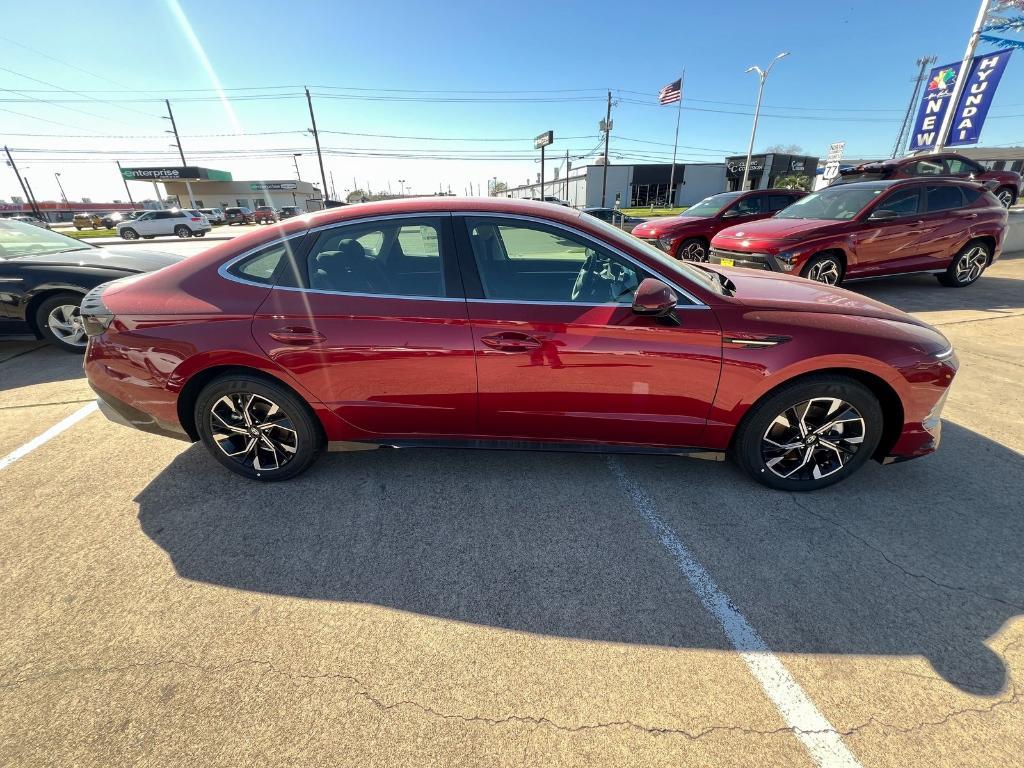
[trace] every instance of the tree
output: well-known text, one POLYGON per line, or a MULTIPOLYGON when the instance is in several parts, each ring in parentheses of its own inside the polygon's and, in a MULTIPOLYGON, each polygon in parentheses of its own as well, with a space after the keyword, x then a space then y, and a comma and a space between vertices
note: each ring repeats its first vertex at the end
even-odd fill
POLYGON ((804 151, 801 146, 794 144, 785 145, 779 144, 769 146, 765 149, 765 153, 771 153, 795 155, 802 155, 804 151))
POLYGON ((495 181, 492 187, 492 195, 497 196, 502 195, 506 193, 508 188, 506 183, 502 181, 495 181))
POLYGON ((346 197, 346 202, 350 203, 354 203, 362 201, 366 196, 366 192, 361 189, 357 189, 350 192, 346 197))
POLYGON ((779 188, 790 189, 799 189, 805 191, 810 191, 811 181, 811 177, 800 174, 793 174, 782 177, 776 179, 775 186, 779 188))

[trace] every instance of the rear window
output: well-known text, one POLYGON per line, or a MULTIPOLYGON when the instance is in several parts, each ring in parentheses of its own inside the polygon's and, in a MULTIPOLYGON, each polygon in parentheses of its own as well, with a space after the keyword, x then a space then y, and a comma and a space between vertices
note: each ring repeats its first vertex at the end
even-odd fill
POLYGON ((952 185, 945 185, 941 186, 930 186, 926 188, 927 211, 932 212, 955 209, 963 206, 963 197, 960 187, 952 185))
POLYGON ((273 284, 278 270, 282 265, 282 261, 298 243, 298 239, 278 242, 233 264, 226 271, 232 275, 246 281, 269 285, 273 284))

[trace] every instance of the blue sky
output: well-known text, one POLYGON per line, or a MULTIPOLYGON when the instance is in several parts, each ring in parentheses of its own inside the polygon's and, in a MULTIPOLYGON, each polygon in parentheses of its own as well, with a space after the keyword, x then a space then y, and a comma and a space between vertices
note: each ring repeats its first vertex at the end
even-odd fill
MULTIPOLYGON (((692 161, 715 161, 746 148, 758 80, 743 70, 789 49, 768 80, 755 151, 772 144, 798 144, 809 154, 823 156, 830 141, 847 140, 847 157, 888 156, 909 98, 917 56, 935 54, 941 63, 960 59, 978 5, 972 0, 823 2, 807 0, 717 3, 647 2, 633 10, 623 2, 330 2, 181 2, 179 18, 173 0, 151 0, 126 6, 85 8, 81 3, 48 3, 45 17, 31 3, 10 4, 0 31, 0 137, 11 147, 41 200, 59 197, 53 174, 59 171, 69 198, 103 200, 125 197, 113 160, 134 164, 177 164, 160 98, 171 98, 189 162, 229 170, 239 179, 294 177, 291 152, 301 152, 300 173, 309 181, 319 177, 301 85, 312 87, 320 131, 454 139, 450 141, 325 133, 321 142, 334 152, 324 160, 340 195, 354 186, 397 190, 399 178, 418 193, 450 188, 458 194, 495 176, 514 185, 538 172, 529 137, 552 128, 556 139, 550 155, 586 156, 596 147, 606 88, 614 92, 612 153, 653 160, 670 157, 676 109, 653 104, 657 90, 687 68, 679 157, 692 161), (349 157, 353 152, 420 155, 416 158, 349 157), (215 98, 218 81, 230 96, 259 97, 223 103, 215 98), (210 66, 205 65, 180 18, 186 19, 210 66)), ((984 145, 1024 144, 1024 51, 1017 51, 1007 69, 982 136, 984 145)), ((12 173, 0 165, 0 199, 20 193, 12 173)))

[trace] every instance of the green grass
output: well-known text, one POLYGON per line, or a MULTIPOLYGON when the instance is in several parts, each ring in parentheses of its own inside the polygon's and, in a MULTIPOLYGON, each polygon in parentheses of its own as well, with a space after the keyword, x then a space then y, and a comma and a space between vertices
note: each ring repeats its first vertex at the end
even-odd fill
POLYGON ((663 208, 639 207, 633 208, 625 208, 621 209, 622 213, 630 216, 643 217, 670 216, 677 215, 686 210, 686 207, 663 208))
POLYGON ((90 229, 86 230, 63 230, 61 233, 76 239, 85 239, 117 236, 117 231, 113 229, 99 229, 95 230, 90 229))

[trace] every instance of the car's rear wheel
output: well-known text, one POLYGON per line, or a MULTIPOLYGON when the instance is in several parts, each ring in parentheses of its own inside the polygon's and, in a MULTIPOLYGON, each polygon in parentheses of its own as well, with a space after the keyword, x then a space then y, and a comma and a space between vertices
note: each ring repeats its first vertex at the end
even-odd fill
POLYGON ((83 295, 72 293, 60 293, 46 299, 36 308, 35 317, 36 326, 45 340, 57 347, 69 352, 80 353, 84 351, 87 340, 80 312, 80 305, 83 295))
POLYGON ((945 272, 936 276, 939 282, 946 287, 965 287, 972 284, 978 280, 988 265, 991 255, 988 246, 980 242, 970 242, 959 251, 945 272))
POLYGON ((832 254, 827 253, 815 256, 806 265, 801 273, 803 277, 815 281, 837 286, 841 284, 844 274, 842 261, 839 257, 832 254))
POLYGON ((185 225, 179 225, 174 228, 173 232, 176 236, 180 238, 189 238, 192 234, 191 230, 185 225))
POLYGON ((821 375, 794 382, 771 393, 752 407, 739 427, 733 446, 735 459, 754 479, 772 488, 790 491, 814 490, 839 482, 855 472, 875 452, 882 434, 884 416, 877 398, 868 388, 856 381, 842 376, 821 375))
POLYGON ((120 234, 122 238, 126 240, 135 240, 139 239, 139 235, 134 229, 130 228, 123 228, 120 234))
POLYGON ((677 258, 684 260, 695 262, 706 262, 708 259, 707 243, 701 238, 686 238, 680 245, 677 251, 677 258))
POLYGON ((1008 186, 1004 186, 995 190, 994 195, 1004 207, 1008 208, 1015 204, 1016 200, 1016 194, 1014 189, 1008 186))
POLYGON ((196 426, 203 443, 214 458, 231 470, 247 478, 268 481, 284 480, 296 476, 310 466, 320 452, 323 442, 320 429, 307 404, 282 386, 256 376, 244 374, 233 374, 214 380, 203 389, 196 402, 194 416, 196 426))

